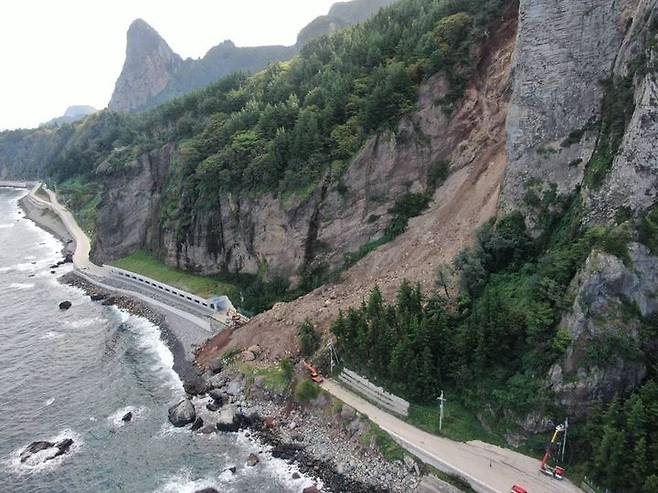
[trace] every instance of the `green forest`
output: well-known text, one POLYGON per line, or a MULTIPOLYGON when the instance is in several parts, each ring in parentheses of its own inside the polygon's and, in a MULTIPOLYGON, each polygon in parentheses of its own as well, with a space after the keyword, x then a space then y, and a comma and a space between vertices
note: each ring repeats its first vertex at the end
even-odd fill
POLYGON ((382 10, 370 20, 334 35, 320 38, 307 44, 292 61, 273 64, 254 77, 239 73, 231 75, 204 89, 174 100, 142 114, 129 115, 103 111, 80 123, 47 130, 7 132, 0 137, 2 141, 28 141, 40 135, 48 138, 43 146, 45 174, 53 181, 95 180, 95 169, 103 162, 106 170, 117 172, 139 156, 173 141, 178 145, 162 213, 163 225, 184 237, 195 209, 212 206, 218 193, 274 194, 280 196, 309 194, 327 173, 336 183, 367 138, 378 132, 395 129, 400 118, 416 107, 418 85, 436 73, 443 73, 450 86, 449 94, 438 102, 447 114, 460 99, 477 61, 472 48, 488 35, 487 27, 500 16, 506 2, 502 0, 403 0, 382 10))

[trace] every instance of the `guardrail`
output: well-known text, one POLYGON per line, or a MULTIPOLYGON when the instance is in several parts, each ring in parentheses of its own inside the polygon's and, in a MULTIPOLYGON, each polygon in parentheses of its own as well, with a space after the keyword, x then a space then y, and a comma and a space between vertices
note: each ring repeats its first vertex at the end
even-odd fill
POLYGON ((389 393, 382 388, 375 385, 363 377, 348 369, 343 369, 338 379, 352 389, 373 401, 378 405, 404 417, 408 416, 409 407, 409 403, 399 397, 389 393))
POLYGON ((204 299, 185 291, 178 289, 145 276, 133 272, 110 266, 103 267, 115 278, 140 283, 162 292, 164 294, 168 294, 175 297, 179 300, 195 306, 198 308, 205 309, 211 314, 215 312, 216 307, 211 303, 204 299))
POLYGON ((37 185, 40 182, 26 181, 18 181, 0 180, 0 187, 23 188, 30 189, 37 185))

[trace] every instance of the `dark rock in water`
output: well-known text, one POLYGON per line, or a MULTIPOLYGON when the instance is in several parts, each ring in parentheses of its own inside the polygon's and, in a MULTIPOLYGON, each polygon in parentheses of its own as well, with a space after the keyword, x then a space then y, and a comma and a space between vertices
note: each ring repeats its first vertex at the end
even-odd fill
POLYGON ((212 412, 216 412, 217 411, 221 408, 222 404, 221 403, 217 403, 217 401, 212 401, 206 405, 206 409, 207 409, 212 412))
POLYGON ((231 473, 235 474, 237 470, 237 467, 235 466, 229 466, 226 470, 231 472, 231 473))
POLYGON ((204 422, 202 418, 198 416, 192 425, 191 428, 192 431, 196 431, 200 429, 204 426, 204 422))
POLYGON ((54 443, 46 441, 35 441, 30 444, 21 454, 21 462, 25 462, 29 457, 31 455, 47 449, 55 447, 54 443))
POLYGON ((314 485, 306 488, 305 487, 302 493, 321 493, 319 489, 314 485))
POLYGON ((215 433, 217 430, 215 426, 211 425, 206 425, 208 426, 205 426, 199 430, 199 433, 208 435, 209 434, 215 433))
POLYGON ((90 295, 91 301, 100 301, 104 299, 105 299, 106 296, 104 294, 98 293, 93 293, 90 295))
POLYGON ((169 420, 175 427, 181 427, 195 421, 196 413, 193 405, 189 399, 184 399, 175 405, 169 408, 168 413, 169 420))
POLYGON ((298 472, 294 472, 292 475, 292 479, 300 479, 301 476, 300 475, 298 472))
POLYGON ((213 389, 208 392, 208 394, 220 407, 224 404, 225 400, 225 396, 224 392, 219 389, 213 389))
POLYGON ((59 309, 62 310, 68 310, 70 307, 71 309, 72 304, 70 301, 64 301, 59 304, 59 309))
POLYGON ((256 466, 259 462, 259 459, 257 455, 253 453, 251 453, 248 458, 246 462, 247 466, 252 467, 256 466))
POLYGON ((123 422, 130 422, 133 418, 133 414, 132 412, 128 412, 121 418, 123 422))
POLYGON ((37 441, 33 442, 21 453, 20 458, 22 463, 26 462, 36 454, 45 451, 50 451, 50 455, 44 456, 42 462, 48 461, 67 453, 70 449, 74 442, 72 439, 67 438, 57 443, 47 442, 49 441, 37 441))
POLYGON ((53 270, 50 271, 51 274, 55 274, 56 272, 53 270))
POLYGON ((217 489, 210 487, 199 490, 198 490, 194 493, 219 493, 219 491, 217 489))
POLYGON ((73 256, 71 253, 67 253, 63 261, 63 263, 73 263, 73 256))

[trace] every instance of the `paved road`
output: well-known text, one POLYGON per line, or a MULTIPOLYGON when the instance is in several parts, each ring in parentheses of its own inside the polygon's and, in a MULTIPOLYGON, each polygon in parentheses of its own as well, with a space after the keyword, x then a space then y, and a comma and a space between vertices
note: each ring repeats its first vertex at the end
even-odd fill
POLYGON ((451 470, 469 481, 476 491, 488 493, 496 492, 509 493, 511 488, 515 483, 521 485, 531 493, 582 493, 582 491, 567 480, 558 481, 539 473, 537 460, 512 451, 477 441, 461 443, 427 433, 383 411, 364 399, 331 380, 325 380, 322 386, 326 391, 365 415, 389 434, 405 448, 425 462, 442 470, 451 470))
POLYGON ((93 263, 89 258, 91 247, 89 239, 84 231, 80 227, 71 213, 58 201, 55 193, 43 185, 42 189, 49 195, 50 203, 35 194, 37 186, 30 193, 33 199, 48 206, 58 215, 76 243, 76 249, 73 256, 73 264, 80 275, 90 282, 100 287, 125 295, 135 297, 155 307, 175 315, 196 325, 208 333, 208 337, 214 333, 213 327, 207 318, 197 316, 175 306, 170 303, 164 302, 127 287, 121 288, 107 284, 108 275, 104 268, 93 263))

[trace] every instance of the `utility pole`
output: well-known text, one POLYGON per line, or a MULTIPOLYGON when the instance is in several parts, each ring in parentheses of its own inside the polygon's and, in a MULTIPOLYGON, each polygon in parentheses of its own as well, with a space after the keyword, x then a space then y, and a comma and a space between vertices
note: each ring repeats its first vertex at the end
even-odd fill
POLYGON ((568 418, 565 418, 564 427, 564 433, 562 443, 561 458, 561 462, 564 462, 564 458, 566 445, 568 426, 568 418))
POLYGON ((439 423, 439 431, 443 430, 442 429, 442 424, 444 413, 444 403, 446 400, 444 397, 444 391, 442 390, 439 398, 436 399, 439 401, 440 410, 439 423))

